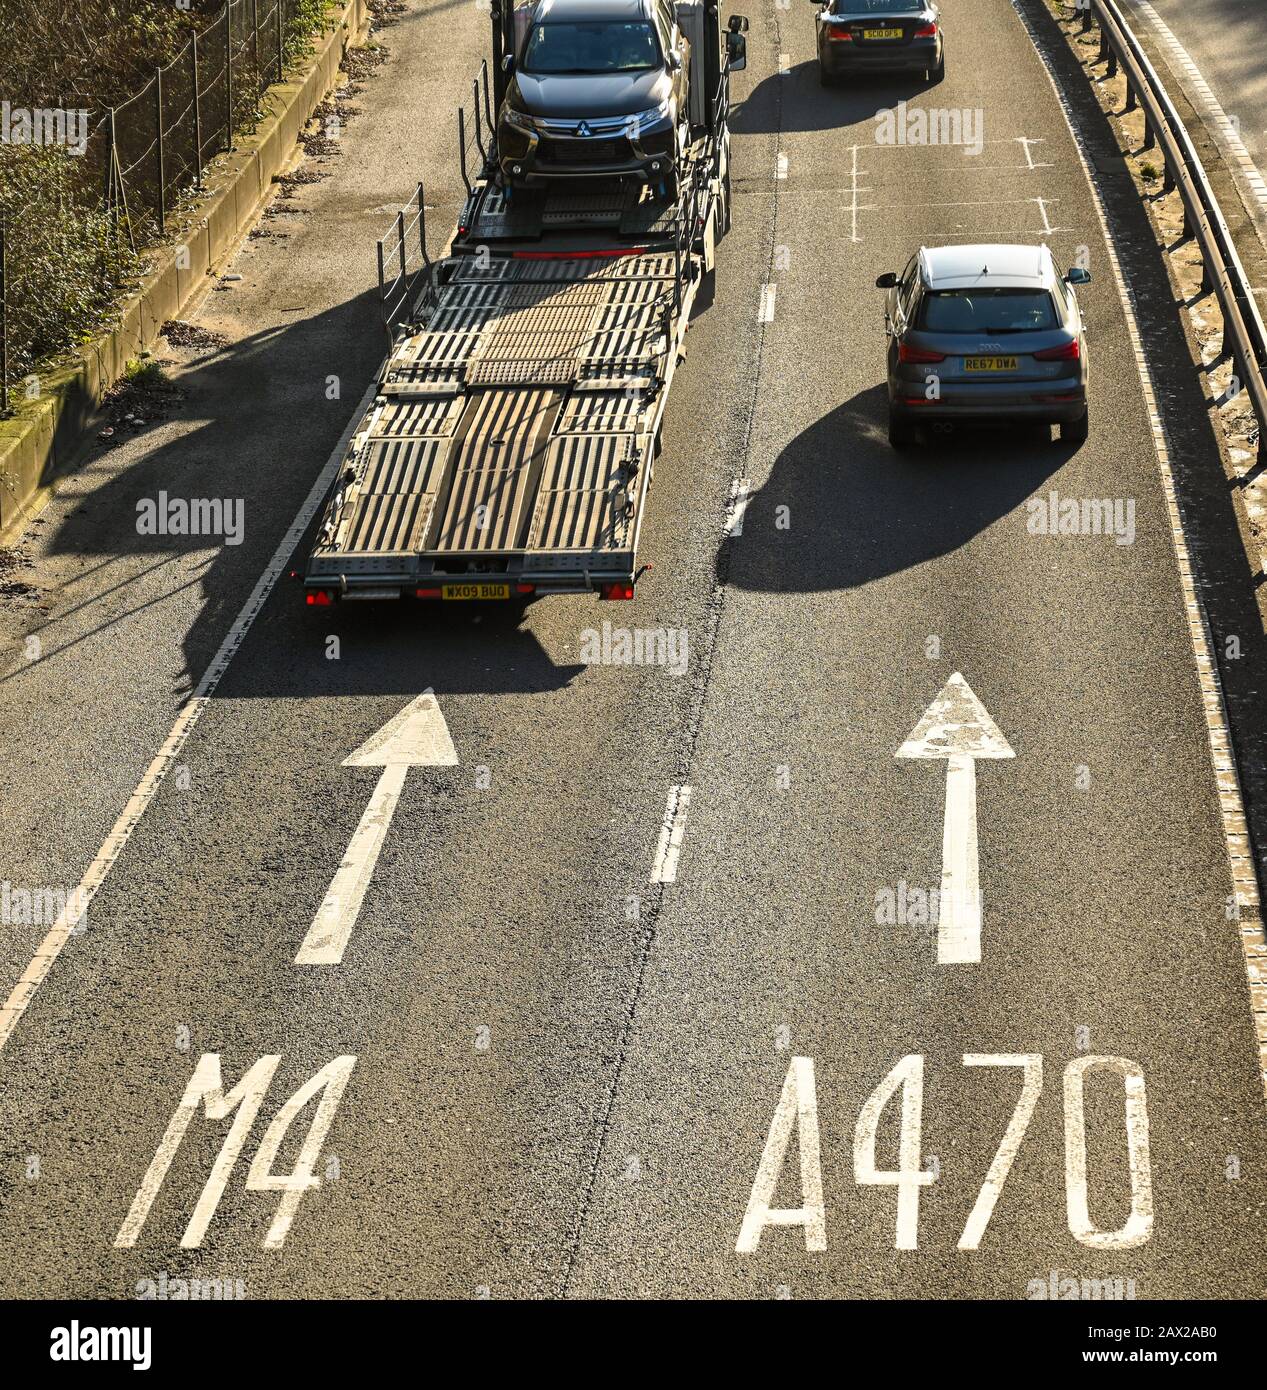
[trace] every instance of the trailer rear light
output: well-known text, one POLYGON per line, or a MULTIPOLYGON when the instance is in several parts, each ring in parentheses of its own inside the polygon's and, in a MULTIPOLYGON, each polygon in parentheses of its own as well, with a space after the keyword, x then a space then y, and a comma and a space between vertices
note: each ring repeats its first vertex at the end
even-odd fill
POLYGON ((439 587, 428 587, 415 589, 415 597, 421 599, 438 599, 442 597, 442 589, 439 587))
POLYGON ((1047 361, 1060 361, 1067 360, 1074 361, 1080 359, 1080 344, 1077 338, 1070 342, 1056 347, 1038 351, 1033 354, 1034 360, 1047 361))
POLYGON ((619 582, 600 585, 600 599, 605 600, 632 600, 635 595, 635 585, 631 582, 619 582))
POLYGON ((334 602, 334 591, 320 589, 306 591, 306 605, 311 606, 331 606, 334 602))
POLYGON ((938 25, 935 22, 923 25, 916 29, 913 37, 920 38, 935 38, 938 33, 938 25))
POLYGON ((925 406, 936 403, 928 398, 923 396, 905 396, 900 398, 901 402, 904 406, 925 406))
POLYGON ((902 342, 899 346, 899 362, 910 364, 926 364, 939 363, 946 360, 946 354, 912 347, 902 342))
POLYGON ((536 590, 536 586, 532 584, 522 583, 516 584, 516 592, 521 595, 529 595, 534 594, 536 590))

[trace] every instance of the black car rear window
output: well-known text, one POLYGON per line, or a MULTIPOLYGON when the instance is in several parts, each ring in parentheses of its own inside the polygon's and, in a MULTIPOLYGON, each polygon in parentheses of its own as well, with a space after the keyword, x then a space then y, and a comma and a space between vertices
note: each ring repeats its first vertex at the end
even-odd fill
POLYGON ((885 14, 900 15, 921 13, 926 7, 926 0, 832 0, 830 13, 840 15, 854 15, 885 14))
POLYGON ((925 292, 918 326, 931 332, 991 333, 1033 331, 1056 328, 1060 323, 1048 291, 997 288, 925 292))
POLYGON ((526 72, 538 74, 592 74, 646 70, 660 66, 661 60, 659 45, 652 25, 647 22, 594 21, 590 22, 548 22, 534 26, 526 43, 521 68, 526 72))

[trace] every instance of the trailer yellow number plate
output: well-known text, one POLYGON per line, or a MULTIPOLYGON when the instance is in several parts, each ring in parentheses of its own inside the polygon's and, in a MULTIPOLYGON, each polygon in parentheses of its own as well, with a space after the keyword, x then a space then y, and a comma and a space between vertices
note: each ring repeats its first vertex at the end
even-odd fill
POLYGON ((467 584, 447 584, 443 586, 442 599, 447 600, 479 600, 483 599, 504 600, 510 598, 510 585, 506 583, 469 583, 467 584))
POLYGON ((863 40, 894 40, 903 38, 903 30, 899 28, 876 28, 863 30, 863 40))
POLYGON ((1017 370, 1019 360, 1015 357, 973 357, 965 358, 965 371, 971 373, 1008 372, 1017 370))

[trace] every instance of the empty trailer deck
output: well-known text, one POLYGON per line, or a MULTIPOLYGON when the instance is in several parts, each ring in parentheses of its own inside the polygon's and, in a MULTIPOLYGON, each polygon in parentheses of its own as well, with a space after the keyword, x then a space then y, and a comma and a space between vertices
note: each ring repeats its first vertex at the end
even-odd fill
POLYGON ((607 256, 462 257, 436 292, 422 322, 401 333, 382 372, 376 399, 353 443, 321 527, 309 569, 310 579, 374 579, 375 584, 426 587, 429 580, 494 575, 501 580, 585 589, 631 575, 655 434, 679 345, 674 323, 674 255, 633 253, 607 256))

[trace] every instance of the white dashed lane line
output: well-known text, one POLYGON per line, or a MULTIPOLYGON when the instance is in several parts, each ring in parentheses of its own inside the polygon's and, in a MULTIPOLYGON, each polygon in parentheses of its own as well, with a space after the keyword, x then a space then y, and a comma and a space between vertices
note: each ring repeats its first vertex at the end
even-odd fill
POLYGON ((777 294, 777 284, 768 283, 762 286, 761 295, 758 311, 758 323, 770 323, 774 320, 777 294))
POLYGON ((684 837, 686 820, 693 789, 688 785, 670 787, 661 832, 651 875, 651 881, 660 885, 676 882, 678 860, 684 837))
POLYGON ((727 516, 726 533, 732 537, 742 536, 745 515, 750 498, 751 482, 747 479, 736 479, 732 484, 727 516))

